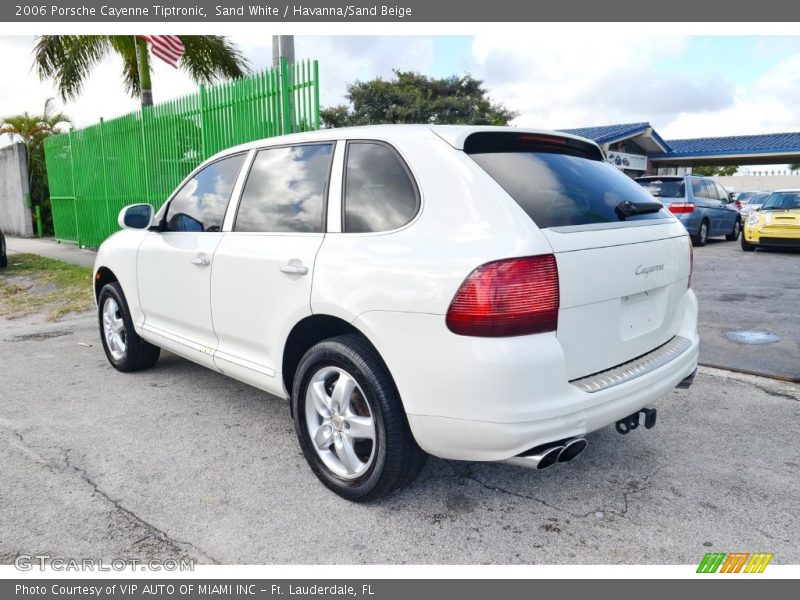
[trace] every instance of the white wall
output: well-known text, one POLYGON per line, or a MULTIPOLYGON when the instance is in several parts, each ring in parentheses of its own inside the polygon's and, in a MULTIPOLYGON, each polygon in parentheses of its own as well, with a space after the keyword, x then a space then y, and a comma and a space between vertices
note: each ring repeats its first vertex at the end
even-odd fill
POLYGON ((16 143, 0 149, 0 229, 6 234, 25 236, 33 236, 31 209, 26 205, 26 196, 29 191, 28 183, 26 150, 24 144, 16 143))
POLYGON ((766 176, 740 175, 713 177, 717 181, 730 192, 746 190, 766 190, 770 191, 778 189, 789 188, 800 188, 800 174, 795 175, 784 175, 766 176))

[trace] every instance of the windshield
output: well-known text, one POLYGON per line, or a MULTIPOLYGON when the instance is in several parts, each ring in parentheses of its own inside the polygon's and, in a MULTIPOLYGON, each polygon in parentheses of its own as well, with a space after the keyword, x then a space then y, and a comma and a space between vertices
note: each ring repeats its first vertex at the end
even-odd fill
POLYGON ((769 196, 769 193, 758 193, 753 195, 744 201, 745 204, 750 205, 762 205, 769 196))
POLYGON ((775 192, 767 199, 761 209, 762 211, 773 210, 793 210, 800 209, 800 191, 794 191, 792 192, 775 192))
POLYGON ((636 179, 637 183, 646 189, 652 195, 656 197, 681 198, 685 196, 685 184, 683 179, 636 179))

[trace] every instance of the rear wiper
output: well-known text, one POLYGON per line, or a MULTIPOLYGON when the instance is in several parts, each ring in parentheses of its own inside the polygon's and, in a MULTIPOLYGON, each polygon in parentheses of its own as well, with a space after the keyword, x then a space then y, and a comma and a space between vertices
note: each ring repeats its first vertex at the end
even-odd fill
POLYGON ((624 201, 615 206, 615 211, 620 220, 624 221, 628 217, 636 215, 659 212, 664 206, 659 202, 639 202, 635 203, 630 201, 624 201))

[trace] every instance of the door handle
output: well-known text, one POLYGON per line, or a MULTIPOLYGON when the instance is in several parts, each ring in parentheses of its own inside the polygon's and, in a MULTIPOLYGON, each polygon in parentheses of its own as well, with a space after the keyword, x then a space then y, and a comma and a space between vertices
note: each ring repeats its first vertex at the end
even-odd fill
POLYGON ((191 263, 198 266, 208 266, 211 264, 211 260, 204 254, 198 254, 197 256, 191 259, 191 263))
POLYGON ((308 270, 307 266, 290 264, 280 267, 280 271, 287 274, 304 275, 308 274, 308 270))

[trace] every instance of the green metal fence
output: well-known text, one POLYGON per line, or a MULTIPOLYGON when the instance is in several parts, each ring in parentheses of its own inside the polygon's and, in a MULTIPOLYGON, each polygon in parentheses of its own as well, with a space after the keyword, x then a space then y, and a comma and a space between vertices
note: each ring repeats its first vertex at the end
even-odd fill
POLYGON ((149 201, 157 210, 181 180, 204 159, 227 147, 246 142, 288 133, 320 129, 318 61, 303 61, 290 66, 283 58, 280 67, 214 86, 200 86, 198 93, 160 104, 88 127, 47 138, 45 146, 52 210, 56 238, 95 248, 118 228, 116 221, 119 210, 127 204, 149 201))

